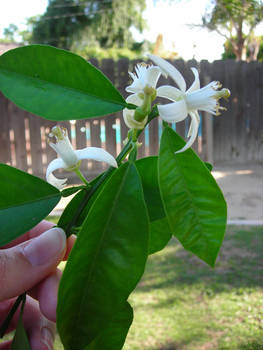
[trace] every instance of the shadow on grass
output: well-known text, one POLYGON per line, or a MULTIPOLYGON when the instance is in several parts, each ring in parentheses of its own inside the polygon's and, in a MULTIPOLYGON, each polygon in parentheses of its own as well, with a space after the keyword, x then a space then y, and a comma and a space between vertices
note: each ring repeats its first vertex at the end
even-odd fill
MULTIPOLYGON (((258 227, 251 229, 253 231, 241 230, 236 231, 237 228, 229 227, 214 270, 197 258, 192 254, 186 251, 173 239, 165 249, 166 251, 165 255, 161 253, 154 256, 149 260, 147 269, 151 273, 146 273, 144 278, 137 289, 144 292, 154 289, 168 288, 174 285, 193 285, 202 283, 205 293, 209 296, 236 288, 238 293, 242 293, 242 288, 263 287, 263 281, 262 277, 263 263, 262 255, 263 247, 263 229, 258 227)), ((169 298, 165 303, 169 304, 169 298)))
MULTIPOLYGON (((238 349, 241 350, 263 350, 263 341, 261 342, 257 341, 253 341, 245 344, 242 344, 244 343, 238 344, 238 349)), ((178 345, 178 344, 171 342, 167 342, 169 343, 159 346, 155 347, 154 350, 181 350, 182 348, 182 344, 178 345)), ((225 349, 229 350, 229 347, 226 347, 226 349, 224 346, 220 347, 219 346, 218 350, 225 350, 225 349)), ((212 349, 210 346, 209 349, 212 349)))
MULTIPOLYGON (((253 341, 246 344, 239 344, 239 349, 242 350, 263 350, 263 339, 262 341, 258 342, 260 341, 253 341)), ((220 349, 220 350, 224 350, 222 349, 224 348, 220 349)))

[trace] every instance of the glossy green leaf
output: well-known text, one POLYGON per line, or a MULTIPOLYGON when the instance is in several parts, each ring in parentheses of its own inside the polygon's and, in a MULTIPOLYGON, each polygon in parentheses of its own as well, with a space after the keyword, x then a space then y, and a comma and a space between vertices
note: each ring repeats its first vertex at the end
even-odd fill
POLYGON ((7 52, 0 56, 0 89, 7 98, 23 109, 50 120, 63 120, 80 119, 101 116, 122 110, 126 105, 125 101, 118 91, 106 77, 95 67, 79 56, 70 52, 49 46, 41 45, 31 45, 14 49, 7 52))
POLYGON ((75 186, 63 189, 61 192, 61 194, 63 197, 67 197, 70 196, 83 189, 87 189, 87 186, 85 185, 78 185, 80 186, 75 186))
POLYGON ((185 144, 184 140, 170 128, 165 128, 162 135, 160 148, 159 161, 159 179, 161 194, 171 230, 175 236, 182 244, 184 248, 192 252, 213 267, 223 239, 225 230, 227 213, 226 204, 222 193, 215 180, 206 166, 194 152, 190 149, 181 153, 175 154, 176 151, 182 148, 185 144))
POLYGON ((161 198, 158 180, 158 156, 152 156, 151 157, 143 158, 139 160, 135 163, 141 178, 143 188, 144 196, 147 207, 150 220, 150 231, 149 250, 149 254, 152 254, 162 249, 166 246, 172 235, 168 222, 161 198))
POLYGON ((163 217, 163 218, 153 221, 150 222, 150 226, 149 247, 149 254, 153 254, 163 249, 168 243, 172 236, 172 232, 169 226, 168 220, 167 217, 163 217))
POLYGON ((94 193, 91 198, 89 198, 83 210, 79 214, 79 211, 84 200, 89 195, 92 190, 93 186, 97 183, 103 174, 101 174, 90 182, 90 188, 83 189, 76 194, 68 204, 64 210, 58 222, 57 226, 63 228, 68 236, 73 233, 78 233, 76 232, 71 232, 72 230, 70 228, 73 219, 77 214, 77 218, 74 224, 75 227, 80 227, 88 214, 90 208, 100 191, 102 190, 103 186, 100 186, 98 190, 94 193))
POLYGON ((46 217, 59 201, 61 197, 59 190, 49 184, 45 181, 39 178, 26 173, 22 171, 4 164, 0 164, 0 183, 2 184, 0 188, 0 246, 4 245, 30 229, 46 217))
POLYGON ((57 314, 57 324, 61 339, 66 350, 79 350, 91 343, 107 325, 113 317, 123 305, 143 274, 148 253, 149 221, 139 174, 132 163, 127 162, 116 170, 106 183, 93 204, 79 234, 71 253, 60 283, 57 314))
POLYGON ((31 349, 28 338, 26 332, 24 328, 22 316, 23 316, 23 312, 24 306, 25 301, 24 300, 21 307, 19 319, 17 324, 15 334, 12 342, 11 349, 12 350, 31 350, 31 349))
POLYGON ((121 350, 125 342, 126 337, 133 320, 133 309, 127 301, 123 307, 116 312, 113 316, 112 320, 110 322, 107 326, 91 344, 87 346, 84 350, 121 350))
POLYGON ((213 167, 213 165, 212 164, 208 162, 204 162, 204 163, 210 172, 212 171, 213 167))
MULTIPOLYGON (((77 193, 71 200, 67 205, 59 219, 57 226, 68 232, 68 226, 69 226, 71 222, 73 217, 77 211, 80 205, 87 193, 87 191, 83 189, 77 193)), ((78 227, 82 223, 79 219, 78 222, 74 225, 78 227)))

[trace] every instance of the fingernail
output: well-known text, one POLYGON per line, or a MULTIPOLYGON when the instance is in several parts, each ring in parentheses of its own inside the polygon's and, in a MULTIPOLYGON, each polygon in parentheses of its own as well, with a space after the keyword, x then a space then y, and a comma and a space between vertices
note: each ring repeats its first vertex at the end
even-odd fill
POLYGON ((47 263, 51 260, 56 257, 65 249, 66 243, 66 236, 64 232, 61 228, 52 228, 42 234, 38 237, 31 240, 27 245, 23 246, 22 250, 25 257, 30 262, 32 266, 36 266, 43 265, 47 263))
POLYGON ((41 330, 41 342, 45 344, 47 346, 48 350, 53 350, 53 343, 54 339, 53 334, 49 328, 45 327, 44 326, 41 330))

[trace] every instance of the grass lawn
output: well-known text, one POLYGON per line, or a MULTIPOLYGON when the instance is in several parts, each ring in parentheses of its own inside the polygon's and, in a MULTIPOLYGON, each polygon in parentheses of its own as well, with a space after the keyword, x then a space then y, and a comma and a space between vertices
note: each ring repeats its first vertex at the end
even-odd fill
MULTIPOLYGON (((215 269, 211 269, 192 255, 183 250, 179 244, 174 240, 161 252, 150 257, 144 276, 137 288, 130 298, 135 314, 134 322, 130 330, 124 349, 129 350, 263 350, 263 256, 263 229, 258 227, 242 227, 230 226, 227 230, 226 237, 215 269)), ((57 339, 55 350, 61 350, 62 347, 57 339)))

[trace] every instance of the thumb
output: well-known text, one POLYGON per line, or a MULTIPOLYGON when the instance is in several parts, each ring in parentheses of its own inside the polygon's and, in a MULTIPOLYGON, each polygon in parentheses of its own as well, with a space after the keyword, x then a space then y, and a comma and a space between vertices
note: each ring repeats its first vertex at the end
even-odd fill
POLYGON ((0 301, 14 297, 30 289, 52 272, 58 264, 63 258, 66 248, 66 236, 63 230, 59 228, 53 228, 30 240, 8 249, 0 250, 0 301))

